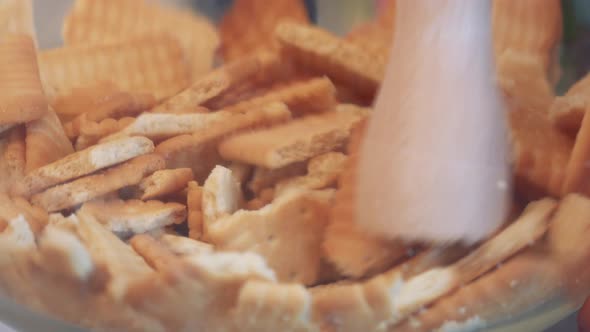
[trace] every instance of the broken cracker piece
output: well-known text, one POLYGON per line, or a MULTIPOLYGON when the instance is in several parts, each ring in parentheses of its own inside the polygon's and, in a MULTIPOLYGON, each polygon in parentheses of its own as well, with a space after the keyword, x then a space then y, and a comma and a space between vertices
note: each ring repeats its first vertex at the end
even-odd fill
POLYGON ((323 231, 327 221, 330 201, 332 194, 328 192, 318 192, 300 191, 287 194, 278 198, 271 204, 260 210, 254 211, 246 211, 242 210, 224 218, 218 220, 209 227, 207 236, 215 246, 221 250, 251 251, 259 254, 266 258, 268 263, 276 272, 279 280, 283 282, 299 282, 305 285, 311 285, 316 281, 319 275, 320 261, 320 249, 323 231), (292 248, 297 248, 295 253, 292 248))
POLYGON ((173 235, 169 234, 165 234, 158 238, 158 242, 159 241, 175 254, 181 256, 188 256, 197 255, 205 253, 212 253, 214 249, 212 245, 210 244, 182 236, 173 235))
POLYGON ((26 166, 25 171, 27 174, 34 170, 51 163, 57 160, 61 159, 74 152, 74 148, 65 133, 62 125, 58 117, 50 107, 44 116, 39 119, 26 124, 26 166))
POLYGON ((256 196, 264 189, 273 187, 282 180, 303 175, 306 173, 307 166, 306 162, 296 162, 283 167, 275 169, 269 169, 261 167, 255 167, 252 179, 248 183, 248 187, 256 196))
POLYGON ((199 186, 197 182, 192 181, 187 184, 187 201, 188 217, 187 221, 189 232, 188 236, 192 239, 197 240, 201 239, 203 232, 203 228, 204 218, 202 208, 203 192, 203 188, 199 186))
POLYGON ((69 93, 73 88, 88 86, 103 81, 109 81, 116 82, 119 87, 134 94, 151 93, 159 101, 174 95, 186 87, 189 83, 188 70, 183 58, 182 50, 175 40, 165 35, 157 35, 121 42, 95 46, 89 46, 85 45, 66 47, 43 51, 39 55, 39 68, 45 92, 50 99, 69 93))
POLYGON ((229 169, 221 166, 216 166, 211 173, 205 182, 202 189, 202 198, 203 226, 203 234, 208 237, 208 229, 218 220, 231 215, 238 210, 239 210, 243 200, 240 186, 229 169))
POLYGON ((145 177, 165 167, 165 162, 157 153, 140 156, 96 174, 87 176, 73 181, 50 188, 31 197, 31 201, 36 205, 41 207, 50 212, 58 211, 69 208, 125 187, 138 184, 145 177))
POLYGON ((128 237, 134 234, 142 234, 169 225, 181 223, 186 219, 186 206, 176 203, 166 203, 159 201, 149 201, 145 202, 137 200, 122 201, 122 200, 111 201, 95 200, 84 204, 82 208, 86 212, 94 216, 96 220, 114 233, 123 238, 128 237))
POLYGON ((246 81, 262 76, 264 81, 269 76, 273 77, 275 72, 280 71, 280 60, 277 54, 270 53, 257 53, 221 67, 197 80, 190 86, 153 109, 153 113, 175 113, 179 110, 194 109, 224 92, 237 86, 246 81))
POLYGON ((206 130, 214 124, 231 120, 232 113, 220 111, 219 112, 205 113, 172 114, 150 113, 144 113, 140 115, 130 124, 118 132, 108 137, 103 138, 101 141, 106 141, 121 137, 130 136, 142 136, 147 137, 153 140, 160 140, 180 135, 193 133, 206 130))
POLYGON ((5 138, 0 139, 0 192, 7 192, 11 187, 20 182, 25 173, 26 159, 25 129, 21 126, 18 127, 12 128, 5 138))
POLYGON ((48 102, 43 89, 39 75, 39 69, 37 61, 37 53, 32 38, 28 35, 7 33, 0 42, 0 76, 4 78, 0 83, 0 108, 2 111, 0 114, 0 125, 23 123, 41 118, 46 112, 48 108, 48 102))
POLYGON ((263 127, 267 127, 281 123, 291 119, 291 114, 284 104, 280 103, 271 103, 242 114, 236 114, 231 121, 216 124, 210 127, 207 131, 191 135, 183 135, 174 137, 159 144, 156 148, 156 153, 163 155, 167 163, 167 168, 183 168, 188 167, 192 168, 195 178, 199 183, 203 182, 215 166, 224 162, 217 152, 217 146, 222 139, 236 132, 263 127))
POLYGON ((113 141, 91 147, 85 150, 79 151, 32 171, 24 177, 22 181, 12 186, 12 194, 28 197, 47 188, 94 172, 144 154, 152 152, 154 148, 153 143, 148 139, 144 137, 132 137, 113 141))
POLYGON ((168 169, 157 171, 140 182, 138 188, 141 193, 141 200, 147 200, 152 199, 174 193, 183 189, 186 187, 187 183, 193 180, 193 174, 191 168, 181 168, 177 169, 168 169))
POLYGON ((384 64, 374 60, 370 54, 355 44, 339 38, 326 31, 316 27, 288 22, 282 22, 276 30, 276 35, 283 47, 283 51, 302 67, 313 72, 327 75, 336 81, 353 87, 362 94, 371 96, 375 95, 384 75, 384 64))
POLYGON ((79 128, 79 135, 76 140, 75 147, 77 151, 85 149, 96 144, 105 137, 121 130, 131 124, 136 119, 131 117, 124 117, 118 120, 110 118, 98 122, 87 120, 81 120, 79 128))
POLYGON ((222 110, 235 113, 246 112, 253 108, 272 102, 282 102, 286 104, 294 116, 301 116, 309 114, 320 113, 332 110, 336 105, 336 89, 332 82, 326 77, 316 78, 291 83, 271 89, 267 92, 257 97, 252 98, 227 107, 222 110))
POLYGON ((272 169, 280 168, 295 162, 303 161, 312 157, 343 147, 347 142, 351 129, 358 121, 363 120, 361 115, 350 112, 328 112, 323 114, 295 120, 289 123, 271 128, 236 135, 224 140, 219 146, 219 152, 225 159, 242 162, 272 169))
POLYGON ((129 241, 129 242, 132 247, 150 266, 156 270, 162 269, 175 260, 175 255, 165 246, 160 243, 150 235, 143 234, 133 236, 129 241))
POLYGON ((298 189, 307 189, 311 190, 320 189, 324 189, 335 184, 344 167, 347 157, 343 153, 337 152, 329 152, 310 159, 307 168, 308 170, 306 175, 283 180, 277 183, 275 189, 277 196, 289 190, 298 189))

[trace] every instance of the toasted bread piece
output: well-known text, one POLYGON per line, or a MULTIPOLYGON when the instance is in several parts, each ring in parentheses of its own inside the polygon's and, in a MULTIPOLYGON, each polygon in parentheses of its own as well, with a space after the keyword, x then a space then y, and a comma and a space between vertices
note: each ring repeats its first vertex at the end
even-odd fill
POLYGON ((191 11, 176 8, 143 0, 120 1, 116 0, 77 0, 72 9, 65 19, 63 29, 64 40, 67 45, 82 44, 91 44, 98 45, 116 41, 125 41, 138 37, 148 35, 166 34, 175 39, 182 46, 185 61, 189 64, 188 70, 193 81, 211 69, 213 65, 214 53, 219 44, 219 38, 213 24, 205 17, 191 11))
POLYGON ((316 192, 294 191, 278 198, 271 204, 260 210, 254 211, 239 211, 227 217, 218 220, 209 226, 207 236, 216 247, 222 250, 252 251, 261 255, 267 259, 268 263, 276 272, 279 280, 283 282, 299 282, 305 285, 310 285, 316 282, 319 275, 320 261, 320 249, 323 233, 327 220, 332 192, 316 192), (290 259, 284 259, 291 254, 290 259), (295 253, 292 248, 297 248, 295 253))
POLYGON ((165 167, 165 162, 158 154, 150 154, 137 157, 122 164, 113 167, 102 172, 84 177, 78 179, 46 190, 31 197, 31 201, 36 205, 41 207, 50 212, 58 211, 69 208, 120 189, 124 187, 138 184, 145 177, 165 167))
POLYGON ((280 60, 277 54, 264 52, 255 54, 225 65, 194 81, 192 85, 153 109, 153 113, 176 113, 180 111, 194 109, 224 92, 242 84, 243 82, 251 80, 260 80, 264 81, 275 76, 277 71, 282 70, 280 60))
POLYGON ((168 195, 180 191, 186 187, 188 183, 193 180, 193 174, 191 168, 181 168, 177 169, 169 169, 157 171, 139 183, 138 188, 141 193, 141 200, 147 200, 168 195))
POLYGON ((328 112, 321 115, 311 116, 293 121, 287 124, 268 129, 260 130, 233 136, 223 141, 219 147, 220 154, 226 159, 242 162, 272 169, 283 167, 292 163, 306 160, 310 158, 342 147, 346 144, 352 127, 364 117, 360 114, 352 112, 328 112))
POLYGON ((123 90, 134 94, 151 93, 159 101, 174 95, 189 85, 188 69, 183 59, 183 54, 177 42, 173 39, 165 35, 158 35, 104 45, 92 46, 85 45, 66 47, 44 51, 39 54, 39 68, 45 92, 52 101, 56 96, 68 94, 73 88, 88 86, 103 81, 114 81, 123 90))
POLYGON ((371 55, 358 45, 339 38, 326 31, 316 27, 290 22, 282 22, 276 30, 276 36, 283 47, 283 51, 302 67, 315 73, 327 75, 335 81, 352 86, 364 95, 372 96, 376 94, 377 90, 384 75, 384 64, 374 60, 371 55))
POLYGON ((310 23, 304 1, 300 0, 281 0, 269 2, 262 0, 238 0, 233 3, 231 8, 226 12, 222 19, 220 24, 221 46, 221 51, 224 61, 230 61, 238 59, 246 54, 263 50, 269 50, 277 49, 279 45, 274 36, 274 31, 278 24, 283 21, 290 21, 302 23, 310 23))
POLYGON ((72 144, 66 135, 63 127, 58 117, 50 107, 43 117, 37 120, 30 122, 26 125, 26 166, 25 171, 27 174, 34 170, 51 163, 57 160, 61 159, 74 152, 72 144))
POLYGON ((96 219, 99 222, 114 233, 122 237, 127 237, 134 234, 142 234, 168 225, 177 224, 185 220, 186 216, 186 207, 181 204, 175 203, 166 203, 159 201, 151 201, 145 202, 137 200, 122 201, 120 200, 113 201, 95 200, 84 204, 82 208, 86 212, 93 215, 96 219))
POLYGON ((27 197, 44 189, 94 172, 144 154, 152 152, 154 148, 153 143, 148 139, 144 137, 132 137, 113 141, 91 147, 85 150, 79 151, 32 171, 21 181, 12 187, 13 194, 27 197))
POLYGON ((263 127, 269 127, 286 121, 291 119, 291 114, 284 104, 280 103, 271 103, 255 109, 243 114, 236 114, 230 122, 217 123, 206 131, 192 135, 183 135, 174 137, 159 144, 156 148, 156 152, 165 157, 168 168, 183 168, 188 167, 192 168, 195 178, 200 184, 204 181, 214 167, 224 162, 217 152, 217 147, 222 139, 241 131, 263 127))
POLYGON ((45 96, 39 73, 39 68, 37 62, 37 54, 33 40, 30 35, 8 33, 1 38, 0 43, 0 76, 4 78, 0 83, 0 125, 22 123, 35 120, 41 118, 46 112, 48 108, 48 102, 45 96))

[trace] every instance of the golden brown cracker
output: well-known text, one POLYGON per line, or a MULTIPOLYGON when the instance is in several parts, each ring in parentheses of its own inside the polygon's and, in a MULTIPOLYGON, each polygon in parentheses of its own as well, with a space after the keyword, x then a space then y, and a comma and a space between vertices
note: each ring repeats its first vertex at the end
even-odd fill
POLYGON ((129 117, 124 117, 117 120, 109 118, 99 121, 81 120, 79 128, 79 135, 76 139, 75 144, 76 151, 80 151, 98 143, 103 138, 121 130, 128 126, 135 121, 135 118, 129 117))
POLYGON ((374 60, 370 54, 354 43, 343 40, 320 28, 287 22, 282 22, 277 29, 275 34, 283 47, 283 51, 302 67, 319 74, 325 74, 337 82, 352 86, 363 94, 371 96, 376 93, 384 74, 383 63, 374 60))
POLYGON ((277 75, 275 74, 281 71, 281 60, 277 54, 264 52, 251 55, 225 65, 213 71, 193 82, 191 86, 167 100, 153 109, 153 113, 176 113, 180 110, 194 109, 212 99, 229 90, 241 85, 245 81, 253 80, 257 81, 259 80, 264 81, 277 75))
POLYGON ((183 189, 187 186, 187 183, 193 180, 193 174, 191 168, 181 168, 177 169, 169 169, 157 171, 140 182, 138 186, 139 189, 142 194, 141 197, 142 200, 147 200, 168 195, 179 191, 183 189))
POLYGON ((286 104, 294 116, 300 116, 329 111, 336 107, 337 102, 336 97, 336 90, 331 81, 326 77, 307 80, 296 81, 270 90, 264 94, 238 103, 227 107, 222 110, 237 113, 246 112, 251 109, 273 102, 281 102, 286 104))
POLYGON ((232 6, 225 14, 222 19, 220 24, 221 52, 224 61, 230 61, 238 59, 246 54, 263 50, 272 50, 278 48, 278 44, 274 36, 274 31, 278 24, 283 21, 291 21, 304 24, 309 22, 306 9, 305 4, 302 0, 279 0, 270 2, 262 0, 238 0, 233 2, 232 6))
POLYGON ((63 35, 66 45, 90 44, 97 45, 118 41, 126 41, 140 36, 165 34, 173 38, 181 45, 184 54, 183 58, 189 65, 188 69, 192 79, 196 79, 211 69, 213 65, 214 53, 219 44, 219 38, 216 30, 212 23, 205 17, 195 12, 143 0, 120 1, 116 0, 77 0, 72 9, 65 19, 63 29, 63 35))
POLYGON ((184 221, 186 217, 186 206, 176 203, 166 203, 154 200, 145 202, 137 200, 130 200, 126 201, 118 200, 106 200, 98 199, 98 200, 87 202, 82 207, 87 213, 91 214, 105 227, 121 237, 127 237, 134 234, 140 234, 159 229, 167 225, 178 224, 184 221))
POLYGON ((579 130, 586 112, 587 98, 583 95, 567 95, 565 96, 559 96, 555 98, 549 110, 549 116, 551 121, 561 130, 573 137, 576 136, 579 130))
POLYGON ((145 234, 140 234, 132 237, 129 242, 132 247, 150 266, 156 270, 162 269, 163 268, 176 259, 175 256, 168 248, 161 244, 155 239, 149 235, 145 234))
POLYGON ((33 7, 32 0, 5 0, 0 3, 0 34, 12 33, 25 34, 31 36, 36 46, 37 42, 33 13, 33 7))
POLYGON ((39 119, 26 124, 26 166, 25 171, 27 174, 34 170, 51 163, 57 160, 61 159, 74 152, 72 144, 65 133, 62 125, 58 117, 50 107, 44 116, 39 119))
POLYGON ((271 204, 261 210, 253 211, 239 211, 230 216, 218 220, 209 227, 207 236, 218 249, 225 250, 252 251, 264 256, 268 263, 276 272, 279 280, 283 282, 298 282, 308 285, 312 284, 317 280, 320 266, 320 248, 324 228, 327 222, 331 193, 319 192, 291 192, 280 197, 271 204), (292 248, 298 248, 295 253, 292 248), (286 260, 286 256, 292 257, 286 260))
POLYGON ((227 121, 231 121, 231 113, 223 111, 218 112, 204 113, 170 114, 154 113, 144 113, 140 115, 130 124, 126 127, 110 136, 103 139, 103 141, 107 141, 116 138, 128 136, 142 136, 147 137, 155 141, 160 141, 172 137, 185 134, 193 134, 197 132, 206 130, 215 124, 227 121))
POLYGON ((571 138, 559 131, 550 121, 547 114, 524 108, 515 108, 509 112, 509 118, 511 130, 512 152, 513 171, 516 177, 515 188, 517 192, 527 197, 542 197, 546 194, 557 197, 561 195, 566 174, 566 166, 569 162, 573 144, 571 138))
POLYGON ((114 81, 120 88, 133 94, 152 93, 157 100, 161 100, 176 94, 189 85, 188 68, 182 60, 183 55, 179 45, 175 40, 163 35, 157 35, 128 41, 95 46, 89 46, 85 45, 66 47, 43 51, 39 55, 39 67, 44 89, 49 98, 53 99, 57 96, 69 93, 73 88, 88 86, 103 81, 114 81))
POLYGON ((22 123, 38 119, 46 113, 48 106, 48 102, 45 96, 39 73, 39 69, 37 61, 37 53, 32 38, 28 35, 8 33, 4 36, 0 42, 0 76, 4 78, 0 83, 0 107, 3 111, 0 115, 0 125, 22 123))
POLYGON ((338 178, 344 167, 347 157, 343 153, 337 152, 329 152, 310 159, 307 166, 307 175, 282 180, 276 184, 276 195, 280 195, 288 190, 299 189, 310 189, 308 190, 324 189, 333 185, 336 184, 338 178))
POLYGON ((25 174, 26 158, 25 129, 21 126, 12 129, 7 133, 5 138, 0 140, 0 192, 8 192, 13 185, 21 180, 25 174))
POLYGON ((246 209, 251 210, 258 210, 269 204, 274 200, 275 196, 275 190, 272 188, 267 188, 262 190, 261 190, 257 197, 251 200, 246 203, 246 209))
POLYGON ((561 38, 562 30, 562 8, 559 0, 551 0, 541 3, 534 0, 515 1, 505 0, 493 0, 492 18, 494 41, 494 48, 496 56, 500 56, 508 49, 540 58, 544 68, 544 72, 547 73, 554 60, 555 52, 561 38))
POLYGON ((165 167, 165 162, 158 154, 148 154, 130 160, 124 163, 106 170, 106 171, 91 175, 63 184, 48 189, 31 197, 31 201, 36 205, 41 207, 48 211, 52 212, 67 209, 101 196, 120 189, 124 187, 138 184, 143 178, 165 167))
POLYGON ((218 220, 232 215, 235 212, 240 209, 243 199, 241 189, 237 181, 230 170, 224 167, 218 165, 212 171, 204 183, 202 190, 202 198, 203 226, 203 233, 207 238, 209 228, 218 220))
POLYGON ((273 187, 280 181, 290 178, 305 175, 307 168, 307 162, 296 162, 283 167, 275 169, 269 169, 261 167, 255 167, 252 178, 248 183, 247 187, 257 196, 264 189, 273 187))
POLYGON ((167 234, 165 234, 158 238, 158 241, 168 248, 172 252, 176 255, 184 257, 208 253, 212 253, 214 249, 212 245, 210 244, 182 236, 167 234))
POLYGON ((202 208, 203 187, 199 186, 197 182, 192 181, 187 184, 187 201, 188 217, 187 221, 189 232, 189 237, 195 240, 200 240, 203 234, 203 226, 204 220, 202 208))
POLYGON ((343 147, 347 142, 352 126, 363 118, 359 115, 352 112, 328 112, 321 115, 310 116, 282 125, 273 128, 260 130, 233 136, 223 141, 219 147, 220 154, 226 159, 242 162, 272 169, 283 167, 292 163, 306 160, 317 155, 343 147))
MULTIPOLYGON (((370 54, 376 63, 378 63, 380 68, 384 71, 389 60, 389 54, 392 46, 394 25, 392 24, 388 24, 378 21, 370 21, 356 26, 350 31, 346 35, 345 39, 363 49, 366 53, 370 54)), ((385 72, 381 73, 384 77, 385 72)), ((391 3, 396 1, 387 1, 391 3)))
POLYGON ((565 170, 565 178, 563 182, 562 194, 565 194, 573 192, 585 194, 589 192, 590 188, 588 187, 590 184, 586 179, 588 175, 588 164, 590 156, 590 117, 584 116, 581 126, 576 138, 567 167, 565 170))
POLYGON ((142 137, 133 137, 118 140, 94 146, 84 150, 76 152, 56 161, 32 171, 23 178, 23 180, 13 186, 11 190, 13 194, 27 197, 44 189, 63 182, 80 177, 144 154, 152 152, 154 148, 152 142, 146 138, 142 137))
POLYGON ((271 331, 286 330, 296 332, 310 331, 314 329, 308 311, 312 304, 310 295, 307 289, 301 285, 295 284, 279 284, 261 281, 252 280, 245 283, 245 285, 241 288, 234 313, 234 317, 241 331, 271 331))
POLYGON ((193 135, 183 135, 174 137, 159 144, 156 148, 156 152, 162 155, 166 160, 167 168, 180 168, 191 167, 196 180, 201 183, 205 180, 211 170, 218 164, 223 162, 217 151, 217 147, 220 141, 229 135, 245 130, 271 126, 287 121, 291 118, 291 114, 284 104, 278 103, 272 103, 252 110, 246 113, 233 116, 231 122, 226 122, 217 124, 211 127, 207 131, 193 135))

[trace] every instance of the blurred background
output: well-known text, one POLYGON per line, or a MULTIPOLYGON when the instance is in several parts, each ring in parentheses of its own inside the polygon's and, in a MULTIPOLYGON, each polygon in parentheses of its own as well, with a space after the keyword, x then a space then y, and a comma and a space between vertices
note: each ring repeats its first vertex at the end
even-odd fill
MULTIPOLYGON (((558 88, 560 92, 565 91, 570 84, 587 73, 590 69, 590 0, 563 0, 564 24, 563 44, 561 50, 562 76, 558 88)), ((379 3, 386 0, 306 0, 310 15, 314 22, 337 34, 342 34, 348 31, 351 27, 372 17, 379 3)), ((72 4, 74 0, 34 0, 35 18, 40 48, 53 48, 61 45, 61 24, 66 11, 72 4)), ((77 331, 57 325, 53 326, 50 321, 41 323, 31 320, 29 312, 16 308, 7 301, 0 300, 0 332, 14 331, 1 323, 3 319, 12 318, 11 323, 19 326, 21 331, 77 331)), ((215 21, 219 20, 232 1, 228 0, 159 0, 200 11, 215 21)), ((573 315, 548 331, 552 332, 565 331, 577 331, 573 315)))

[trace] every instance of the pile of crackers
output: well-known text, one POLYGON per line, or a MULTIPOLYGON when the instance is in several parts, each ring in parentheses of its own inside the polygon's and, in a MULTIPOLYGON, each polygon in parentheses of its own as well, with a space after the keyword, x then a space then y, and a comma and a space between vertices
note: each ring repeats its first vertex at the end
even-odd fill
POLYGON ((356 224, 356 167, 365 131, 394 40, 395 1, 369 21, 353 28, 346 36, 340 37, 311 24, 302 0, 237 0, 218 26, 198 14, 143 0, 76 0, 63 21, 64 46, 50 50, 37 49, 30 0, 0 1, 0 291, 29 307, 82 326, 99 330, 144 331, 389 331, 474 330, 525 314, 541 305, 567 295, 573 307, 590 291, 585 265, 590 257, 588 234, 590 227, 590 118, 584 118, 590 96, 590 75, 577 83, 563 96, 555 96, 553 88, 560 72, 555 51, 562 35, 559 0, 494 0, 494 40, 499 82, 509 107, 515 192, 512 215, 493 237, 472 246, 442 246, 386 240, 363 232, 356 224))

